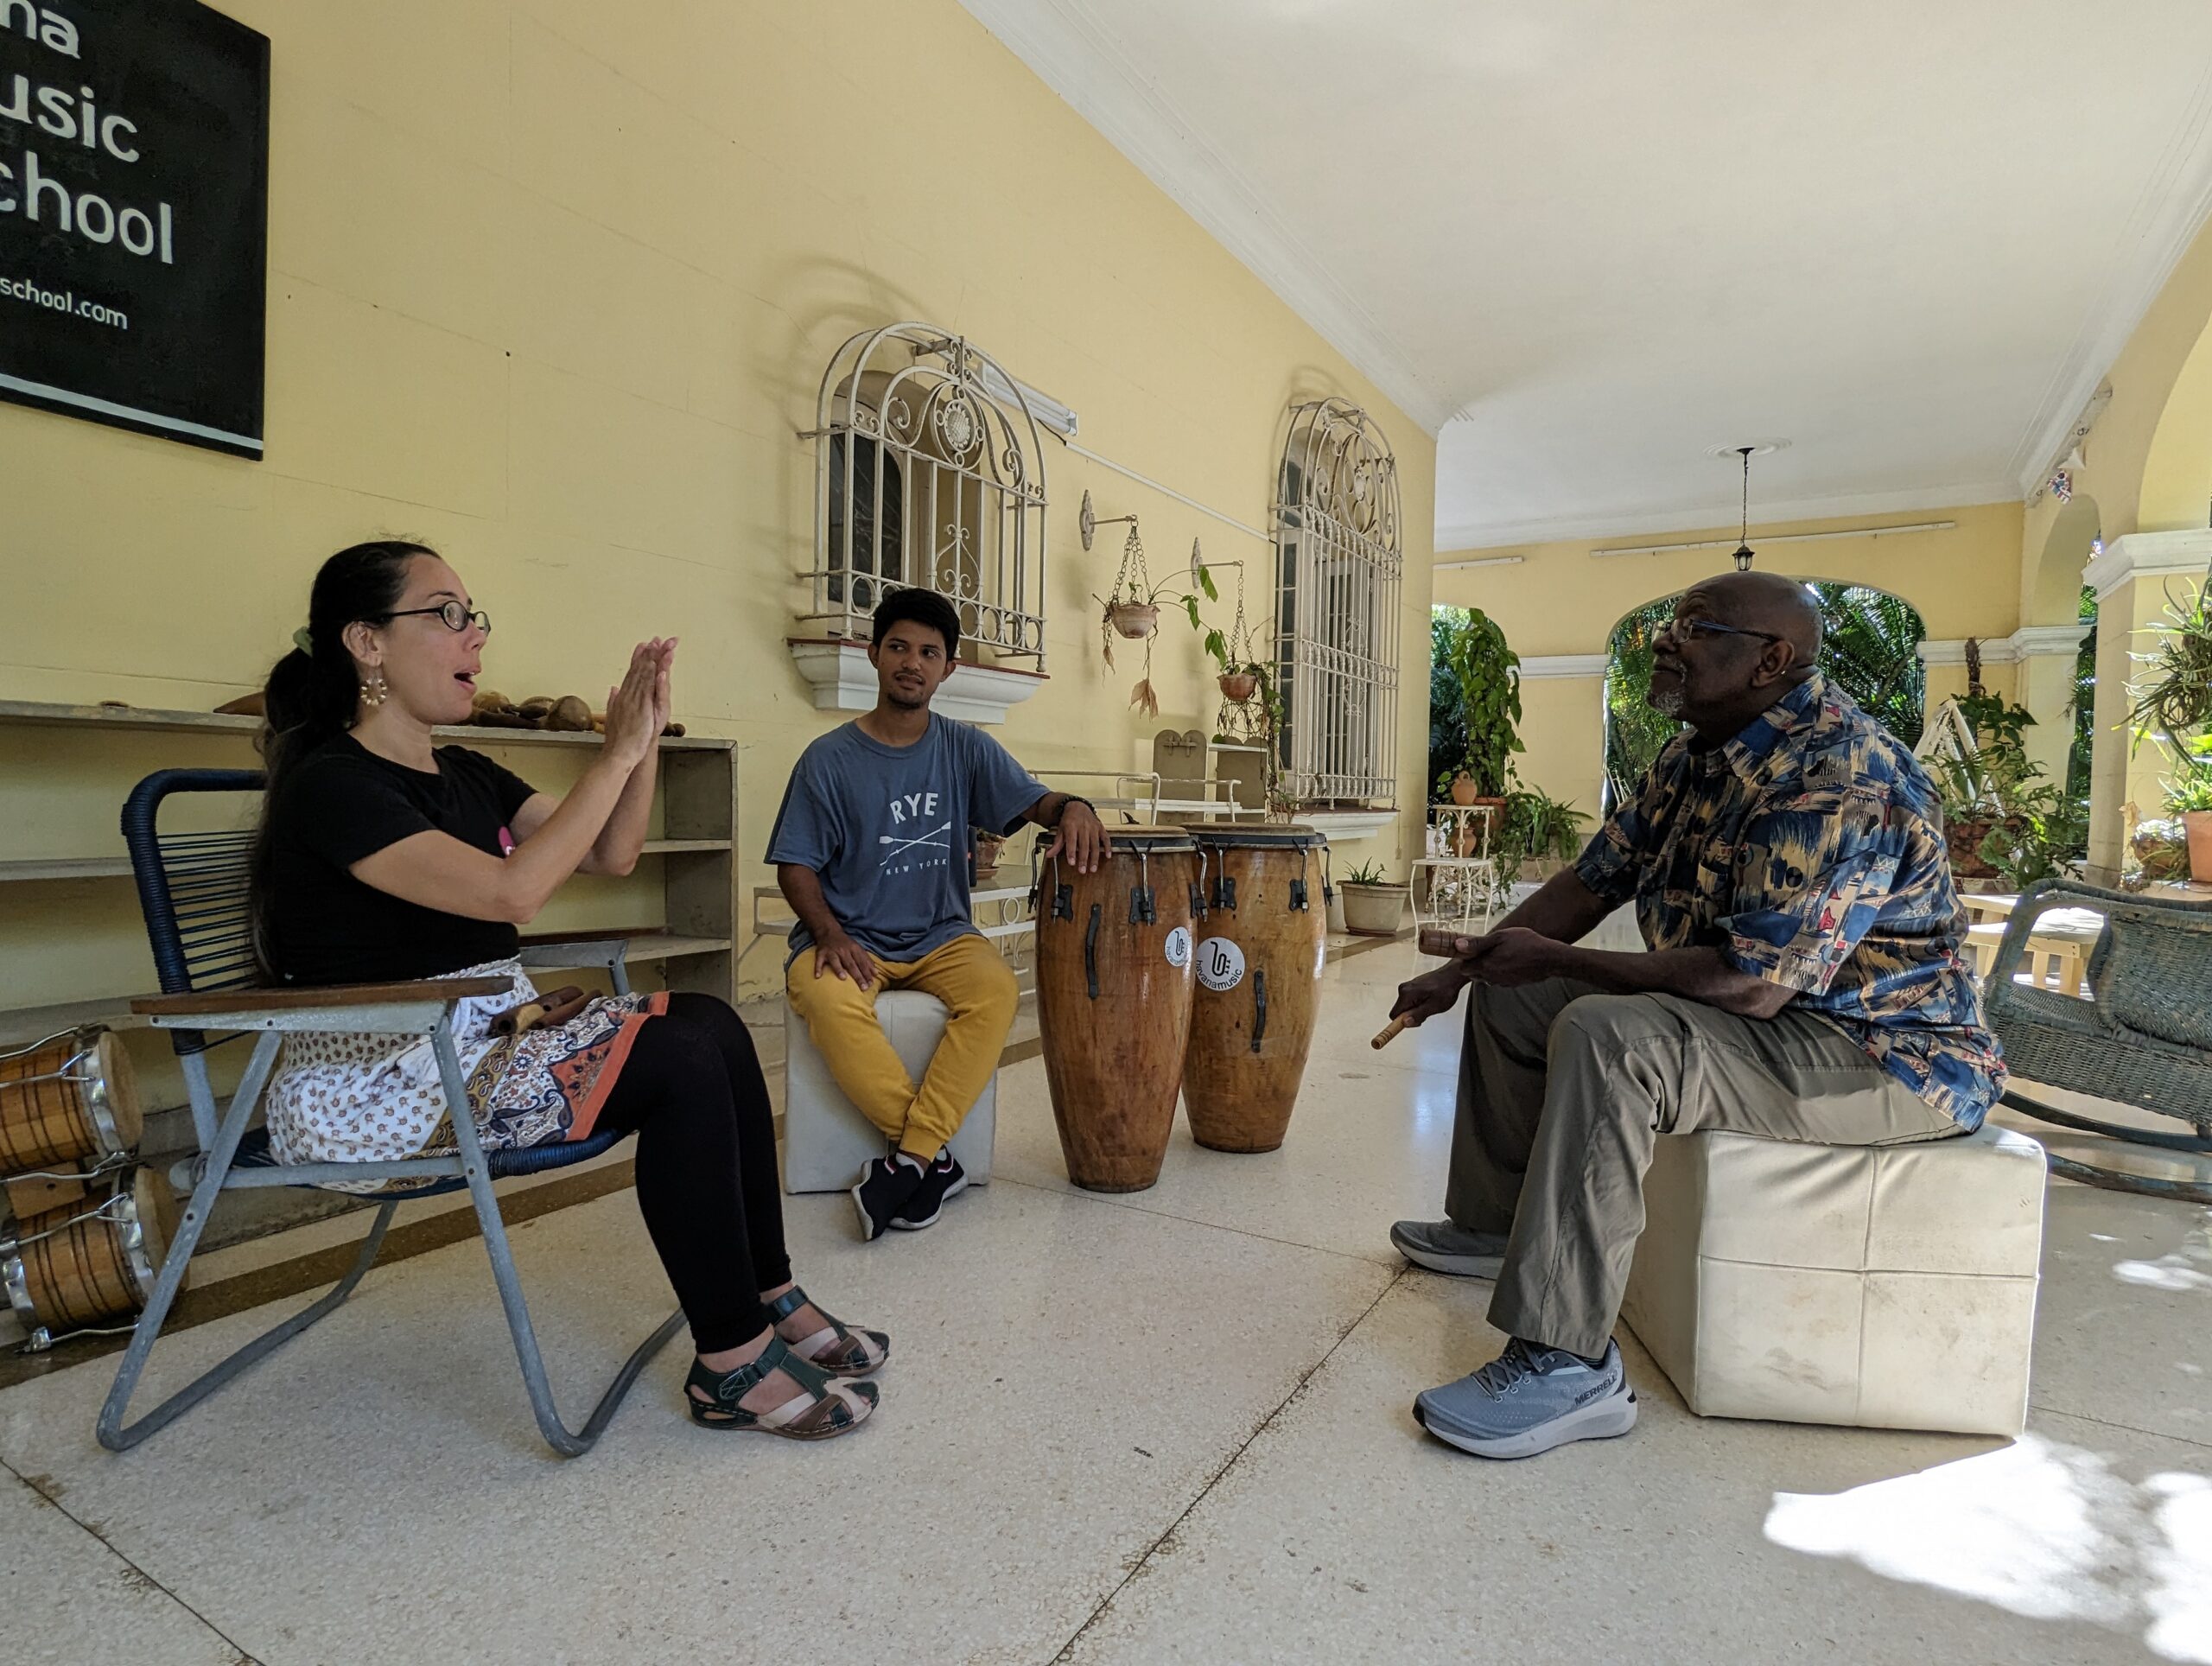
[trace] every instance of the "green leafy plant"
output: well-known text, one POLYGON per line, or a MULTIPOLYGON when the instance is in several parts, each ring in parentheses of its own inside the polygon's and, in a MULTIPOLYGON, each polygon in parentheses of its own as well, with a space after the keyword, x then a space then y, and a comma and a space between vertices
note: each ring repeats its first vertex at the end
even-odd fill
POLYGON ((1508 788, 1512 755, 1524 751, 1516 728, 1522 716, 1518 656, 1509 646, 1502 629, 1480 609, 1448 610, 1456 616, 1441 630, 1433 629, 1433 647, 1446 669, 1463 743, 1459 754, 1440 768, 1440 792, 1447 789, 1455 773, 1462 770, 1473 779, 1478 798, 1500 798, 1508 788))
POLYGON ((1992 824, 1979 843, 1977 854, 2008 886, 2016 890, 2069 872, 2086 849, 2088 806, 2069 798, 2056 783, 2039 780, 2013 794, 2007 813, 1992 824))
POLYGON ((1354 868, 1339 883, 1344 885, 1366 886, 1381 886, 1389 883, 1379 864, 1370 861, 1363 862, 1354 868))
POLYGON ((1576 855, 1580 841, 1580 830, 1591 818, 1569 803, 1554 799, 1540 789, 1518 786, 1506 794, 1503 811, 1491 844, 1491 854, 1497 858, 1501 880, 1510 885, 1529 862, 1545 860, 1566 860, 1576 855))
POLYGON ((2195 767, 2170 778, 2164 783, 2167 808, 2177 816, 2196 812, 2212 812, 2212 768, 2195 767))

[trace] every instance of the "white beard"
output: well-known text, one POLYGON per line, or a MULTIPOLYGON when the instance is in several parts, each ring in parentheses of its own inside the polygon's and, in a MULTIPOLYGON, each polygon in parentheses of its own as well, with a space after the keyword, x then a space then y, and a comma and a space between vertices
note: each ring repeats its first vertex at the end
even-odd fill
POLYGON ((1673 718, 1680 718, 1684 704, 1684 692, 1679 683, 1666 690, 1653 690, 1649 698, 1649 703, 1653 709, 1664 715, 1673 718))

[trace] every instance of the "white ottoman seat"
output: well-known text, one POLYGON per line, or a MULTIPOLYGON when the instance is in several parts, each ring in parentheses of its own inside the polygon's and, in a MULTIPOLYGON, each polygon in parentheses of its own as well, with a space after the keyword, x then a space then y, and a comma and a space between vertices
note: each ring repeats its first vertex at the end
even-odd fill
POLYGON ((2046 1172, 2042 1147, 2018 1132, 1986 1127, 1970 1136, 1887 1148, 1822 1147, 1718 1132, 1661 1139, 1644 1187, 1647 1218, 1624 1300, 1623 1317, 1698 1415, 2016 1436, 2024 1423, 2046 1172))
MULTIPOLYGON (((785 1002, 785 1186, 791 1193, 849 1189, 855 1184, 865 1162, 885 1153, 887 1139, 841 1091, 804 1023, 785 1002)), ((886 990, 878 996, 876 1017, 911 1078, 919 1082, 946 1027, 947 1010, 936 997, 914 990, 886 990)), ((988 1183, 995 1137, 996 1078, 995 1073, 949 1146, 973 1184, 988 1183)))

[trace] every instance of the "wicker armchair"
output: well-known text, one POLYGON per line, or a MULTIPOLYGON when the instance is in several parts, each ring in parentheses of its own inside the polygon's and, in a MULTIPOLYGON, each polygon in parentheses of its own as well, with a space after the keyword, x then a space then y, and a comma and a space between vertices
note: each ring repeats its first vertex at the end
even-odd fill
MULTIPOLYGON (((2194 1133, 2167 1133, 2105 1122, 2041 1103, 2016 1091, 2005 1093, 2003 1103, 2043 1121, 2157 1150, 2212 1156, 2212 903, 2139 897, 2067 880, 2050 880, 2031 887, 2020 897, 1985 984, 1986 1016, 2000 1040, 2011 1071, 2038 1084, 2120 1102, 2190 1124, 2194 1133), (2106 921, 2088 962, 2089 1002, 2016 981, 2037 914, 2054 906, 2101 913, 2106 921)), ((2212 1183, 2138 1175, 2050 1154, 2051 1171, 2104 1187, 2212 1204, 2212 1183)))

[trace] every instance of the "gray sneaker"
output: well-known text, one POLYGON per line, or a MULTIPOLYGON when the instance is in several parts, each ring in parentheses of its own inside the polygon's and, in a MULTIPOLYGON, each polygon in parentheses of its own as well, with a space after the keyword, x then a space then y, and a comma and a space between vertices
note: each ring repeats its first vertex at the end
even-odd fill
POLYGON ((1394 1224, 1389 1236, 1394 1247, 1410 1262, 1430 1270, 1447 1275, 1496 1280, 1499 1275, 1508 1240, 1504 1235, 1467 1230, 1447 1219, 1435 1222, 1401 1221, 1394 1224))
POLYGON ((1497 1359, 1466 1377, 1417 1396, 1414 1416, 1427 1432, 1459 1449, 1493 1459, 1529 1457, 1574 1440, 1618 1437, 1632 1429, 1637 1416, 1637 1398, 1628 1383, 1618 1344, 1610 1341, 1600 1365, 1595 1370, 1571 1353, 1538 1347, 1515 1338, 1497 1359))

